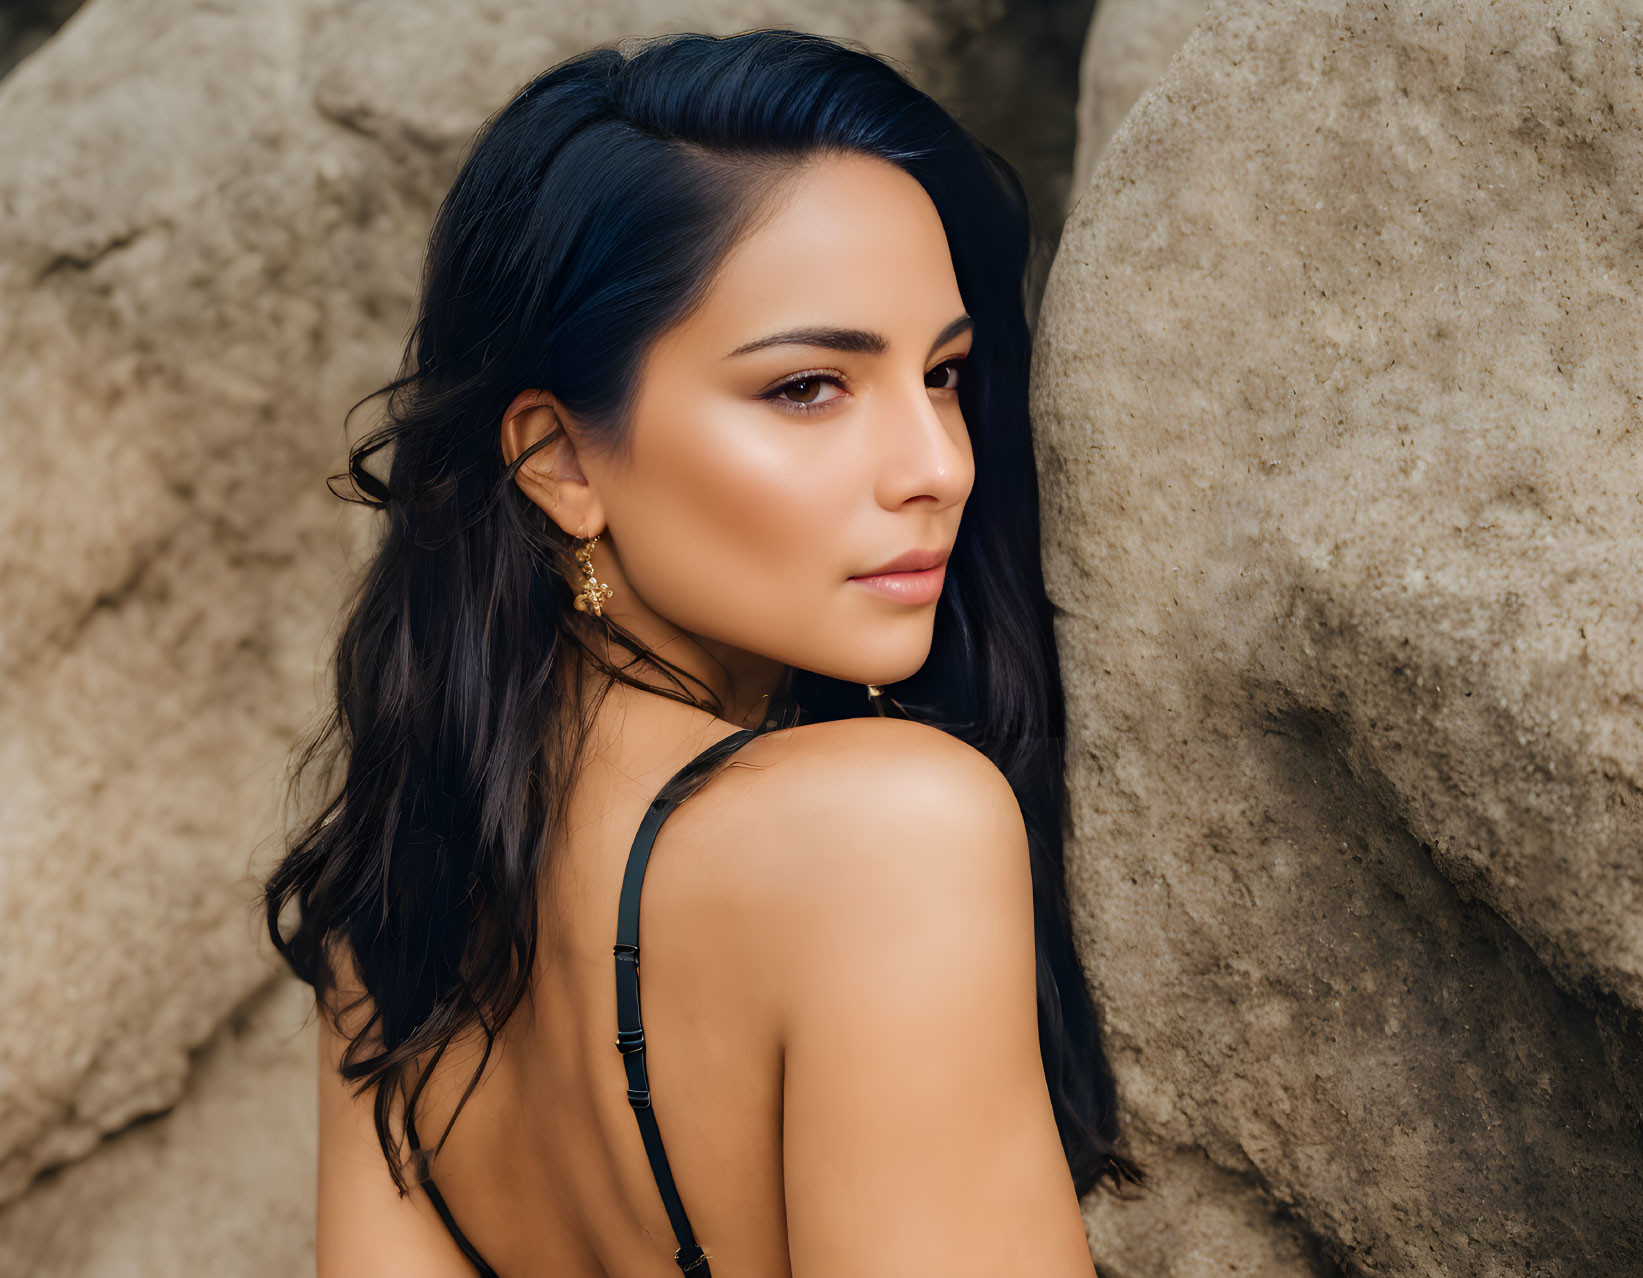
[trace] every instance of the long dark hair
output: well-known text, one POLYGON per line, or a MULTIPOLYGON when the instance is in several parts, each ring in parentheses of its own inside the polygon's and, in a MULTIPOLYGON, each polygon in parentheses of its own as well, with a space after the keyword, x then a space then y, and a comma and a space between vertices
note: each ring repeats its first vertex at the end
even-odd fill
MULTIPOLYGON (((1023 280, 1037 228, 1018 173, 880 55, 812 33, 767 28, 724 37, 690 33, 592 49, 542 72, 481 128, 432 224, 417 315, 397 378, 361 402, 387 394, 385 422, 350 450, 346 496, 387 512, 385 534, 349 605, 334 664, 334 707, 297 756, 288 799, 301 808, 307 781, 323 787, 323 799, 266 883, 260 902, 275 946, 342 1032, 341 1009, 331 1010, 339 946, 357 971, 370 1019, 348 1037, 340 1073, 375 1095, 375 1125, 397 1187, 406 1192, 395 1098, 410 1116, 437 1060, 456 1038, 478 1030, 486 1049, 457 1110, 479 1080, 497 1033, 525 995, 536 955, 543 853, 558 822, 588 724, 552 675, 577 650, 610 680, 637 683, 580 638, 587 616, 573 612, 568 539, 517 487, 500 451, 500 417, 521 388, 552 390, 600 449, 620 454, 646 348, 700 302, 717 266, 801 162, 829 152, 879 156, 919 180, 940 214, 975 337, 959 399, 971 436, 976 472, 938 606, 931 657, 914 677, 886 689, 903 712, 956 734, 990 757, 1013 785, 1028 829, 1034 886, 1040 1044, 1051 1099, 1076 1192, 1143 1179, 1141 1169, 1116 1151, 1112 1084, 1072 938, 1063 886, 1063 698, 1049 603, 1041 580, 1036 472, 1026 403, 1030 348, 1023 280), (386 482, 364 463, 391 447, 386 482)), ((862 688, 797 671, 789 695, 812 720, 864 712, 862 688)), ((677 686, 666 694, 722 714, 712 692, 613 625, 612 638, 677 686)))

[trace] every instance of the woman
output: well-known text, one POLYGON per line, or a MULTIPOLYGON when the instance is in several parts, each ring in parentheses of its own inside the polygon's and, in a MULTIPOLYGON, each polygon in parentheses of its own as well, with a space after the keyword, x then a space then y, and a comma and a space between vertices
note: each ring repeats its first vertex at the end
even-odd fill
POLYGON ((746 1275, 1091 1275, 1077 1197, 1140 1172, 1114 1150, 1109 1085, 1061 894, 1061 688, 1039 565, 1035 474, 1025 407, 1029 344, 1021 297, 1030 226, 1018 176, 881 58, 811 34, 764 29, 723 39, 689 34, 574 57, 539 76, 483 128, 432 228, 420 313, 382 427, 351 454, 353 484, 391 518, 339 642, 335 712, 300 761, 336 788, 266 886, 267 925, 285 957, 319 997, 322 1019, 319 1275, 746 1275), (386 483, 363 463, 391 445, 386 483))

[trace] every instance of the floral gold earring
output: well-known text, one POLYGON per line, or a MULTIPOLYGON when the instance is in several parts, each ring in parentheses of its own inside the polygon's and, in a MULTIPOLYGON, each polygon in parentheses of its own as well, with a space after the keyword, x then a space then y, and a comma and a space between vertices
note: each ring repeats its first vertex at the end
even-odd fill
POLYGON ((590 612, 597 617, 602 617, 602 605, 614 593, 609 585, 598 581, 595 576, 592 561, 592 549, 602 534, 595 534, 591 539, 579 539, 574 554, 585 576, 580 592, 574 597, 573 605, 577 611, 590 612))

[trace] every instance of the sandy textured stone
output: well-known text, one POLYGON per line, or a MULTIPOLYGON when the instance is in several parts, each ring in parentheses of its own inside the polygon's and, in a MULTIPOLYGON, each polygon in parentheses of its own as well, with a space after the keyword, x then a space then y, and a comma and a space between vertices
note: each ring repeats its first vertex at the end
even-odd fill
POLYGON ((0 1273, 37 1278, 163 1278, 206 1274, 216 1278, 309 1278, 313 1276, 316 1028, 308 987, 282 976, 239 1008, 204 1046, 186 1097, 165 1117, 143 1122, 102 1143, 84 1160, 41 1179, 26 1197, 0 1212, 0 1273))
POLYGON ((1148 1142, 1143 1132, 1132 1142, 1153 1176, 1144 1192, 1128 1185, 1122 1198, 1103 1191, 1088 1195, 1083 1206, 1092 1252, 1100 1258, 1099 1278, 1201 1278, 1205 1275, 1248 1275, 1252 1278, 1337 1278, 1339 1269, 1319 1254, 1308 1233, 1247 1180, 1220 1168, 1197 1149, 1169 1149, 1148 1142))
POLYGON ((1155 83, 1205 11, 1211 0, 1099 0, 1085 36, 1080 67, 1080 90, 1077 109, 1077 137, 1070 194, 1074 202, 1086 189, 1096 161, 1131 107, 1155 83))
POLYGON ((80 5, 81 0, 10 0, 0 11, 0 77, 4 76, 11 68, 45 42, 80 5))
MULTIPOLYGON (((1413 3, 1220 0, 1110 142, 1070 219, 1046 294, 1033 387, 1046 501, 1047 571, 1069 672, 1074 914, 1130 1119, 1144 1148, 1197 1149, 1304 1223, 1326 1255, 1352 1273, 1585 1275, 1643 1270, 1643 576, 1643 379, 1639 202, 1643 181, 1643 7, 1626 4, 1413 3)), ((1162 1193, 1096 1238, 1098 1263, 1124 1274, 1122 1240, 1146 1212, 1185 1247, 1193 1228, 1162 1193)))
POLYGON ((39 1169, 84 1156, 104 1134, 177 1100, 194 1050, 269 971, 250 911, 252 850, 274 851, 277 788, 287 747, 318 704, 317 655, 373 527, 328 493, 323 478, 343 466, 343 411, 394 373, 430 218, 474 129, 517 86, 560 58, 622 35, 789 24, 855 38, 916 68, 919 49, 942 47, 936 17, 911 4, 837 0, 819 10, 791 3, 681 4, 631 0, 586 7, 417 0, 224 6, 196 0, 92 0, 0 83, 0 648, 0 928, 0 1202, 19 1193, 39 1169))

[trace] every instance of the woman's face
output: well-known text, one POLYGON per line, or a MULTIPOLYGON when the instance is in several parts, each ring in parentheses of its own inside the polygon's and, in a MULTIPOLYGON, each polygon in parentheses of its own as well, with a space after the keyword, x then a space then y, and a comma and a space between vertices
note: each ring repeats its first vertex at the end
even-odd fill
POLYGON ((655 343, 644 363, 629 455, 619 460, 583 450, 573 458, 586 487, 558 485, 550 511, 567 532, 605 532, 593 553, 596 576, 614 588, 605 611, 686 668, 678 629, 735 672, 789 665, 854 682, 888 683, 916 673, 930 651, 940 573, 893 579, 887 595, 855 579, 911 551, 950 552, 974 477, 972 450, 956 392, 972 339, 938 212, 918 182, 888 162, 854 156, 814 160, 796 175, 776 211, 727 256, 699 310, 655 343))

